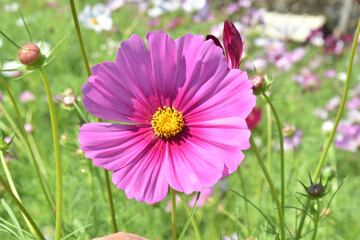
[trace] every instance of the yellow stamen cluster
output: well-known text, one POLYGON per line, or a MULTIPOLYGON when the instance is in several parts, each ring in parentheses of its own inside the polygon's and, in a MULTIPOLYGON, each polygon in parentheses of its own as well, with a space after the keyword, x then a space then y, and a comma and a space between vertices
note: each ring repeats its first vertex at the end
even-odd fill
POLYGON ((157 136, 162 137, 167 139, 173 136, 175 136, 180 132, 182 131, 184 124, 184 122, 182 114, 173 107, 172 108, 164 106, 163 109, 159 108, 157 112, 153 115, 153 120, 151 121, 152 127, 154 130, 157 136))
POLYGON ((92 24, 97 25, 98 23, 98 21, 94 16, 91 20, 92 24))

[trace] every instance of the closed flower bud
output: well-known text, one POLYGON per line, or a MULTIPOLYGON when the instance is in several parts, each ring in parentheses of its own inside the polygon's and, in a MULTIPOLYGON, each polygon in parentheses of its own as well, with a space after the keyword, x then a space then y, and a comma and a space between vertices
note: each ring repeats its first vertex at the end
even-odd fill
POLYGON ((65 96, 63 99, 63 101, 64 105, 70 107, 68 106, 73 106, 74 102, 78 101, 77 100, 77 99, 76 95, 72 94, 68 95, 70 96, 65 96))
POLYGON ((41 52, 39 48, 36 44, 31 43, 27 43, 19 50, 18 55, 20 62, 24 64, 25 65, 33 66, 34 65, 38 62, 41 57, 41 52))
POLYGON ((307 188, 307 192, 310 196, 315 197, 321 197, 323 195, 324 191, 324 186, 322 184, 318 183, 314 184, 310 185, 311 186, 307 188))
POLYGON ((252 76, 250 79, 253 84, 253 90, 259 90, 264 87, 265 80, 263 76, 259 74, 252 76))
POLYGON ((328 181, 332 179, 335 175, 335 171, 332 167, 328 166, 324 168, 322 172, 322 176, 324 180, 328 181))
POLYGON ((238 31, 233 23, 228 21, 225 21, 224 25, 223 36, 223 41, 226 53, 227 53, 227 57, 228 67, 230 69, 237 69, 239 66, 242 58, 243 48, 243 42, 239 32, 238 31))

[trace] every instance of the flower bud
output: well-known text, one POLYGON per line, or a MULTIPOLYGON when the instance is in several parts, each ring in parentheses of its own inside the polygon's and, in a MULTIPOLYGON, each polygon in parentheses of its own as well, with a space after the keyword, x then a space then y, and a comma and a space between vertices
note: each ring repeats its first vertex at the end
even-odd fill
POLYGON ((321 197, 323 195, 324 191, 324 186, 321 184, 319 183, 318 183, 310 185, 307 189, 307 192, 310 196, 315 197, 321 197))
POLYGON ((41 52, 39 48, 36 44, 31 43, 27 43, 19 50, 18 55, 20 62, 24 64, 25 65, 33 66, 34 65, 38 62, 41 56, 41 52))
POLYGON ((253 76, 250 79, 253 84, 253 90, 257 91, 261 89, 262 88, 263 88, 265 81, 264 77, 262 75, 258 74, 253 76))
POLYGON ((70 96, 65 96, 63 99, 63 101, 64 105, 69 107, 72 106, 73 106, 74 102, 78 101, 77 100, 77 99, 76 95, 72 94, 68 95, 70 96))
POLYGON ((238 31, 233 23, 225 20, 224 24, 223 37, 223 41, 226 53, 227 53, 227 57, 228 67, 230 69, 237 69, 239 66, 241 62, 243 50, 243 42, 239 32, 238 31))
POLYGON ((336 174, 334 168, 333 168, 330 166, 326 166, 322 171, 322 176, 325 181, 328 181, 332 179, 335 175, 336 174))

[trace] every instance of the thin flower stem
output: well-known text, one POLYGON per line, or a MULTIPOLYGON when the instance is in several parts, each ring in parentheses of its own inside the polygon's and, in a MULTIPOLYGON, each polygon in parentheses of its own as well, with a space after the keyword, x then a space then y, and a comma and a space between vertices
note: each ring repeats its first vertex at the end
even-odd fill
POLYGON ((186 232, 189 225, 193 218, 196 208, 201 192, 198 192, 196 198, 195 202, 185 224, 181 233, 180 232, 179 240, 182 240, 186 232))
MULTIPOLYGON (((344 108, 349 88, 350 84, 350 78, 352 69, 353 61, 359 36, 360 30, 360 19, 359 19, 355 35, 353 41, 347 69, 347 75, 343 94, 338 112, 335 121, 334 126, 329 136, 319 161, 315 172, 313 176, 312 177, 313 181, 316 182, 326 158, 327 154, 328 151, 333 141, 336 131, 338 125, 344 108)), ((299 225, 295 238, 295 240, 299 239, 301 237, 301 233, 304 223, 306 216, 306 214, 303 214, 301 219, 299 225)), ((310 207, 310 200, 307 200, 307 202, 304 211, 305 213, 307 212, 309 207, 310 207)))
POLYGON ((252 136, 250 136, 250 141, 251 147, 254 152, 262 170, 267 181, 271 191, 277 207, 279 217, 281 234, 281 240, 285 240, 285 226, 283 210, 279 201, 274 185, 268 172, 260 156, 256 146, 253 140, 252 136))
POLYGON ((90 161, 88 161, 90 176, 89 181, 90 189, 90 193, 92 201, 94 205, 92 213, 93 213, 93 219, 94 235, 96 236, 98 233, 98 228, 97 213, 97 209, 95 205, 96 201, 95 194, 95 190, 93 182, 94 177, 94 170, 92 166, 92 162, 90 161))
POLYGON ((11 190, 9 186, 5 181, 1 175, 0 173, 0 182, 5 189, 16 204, 20 209, 23 214, 24 214, 35 231, 40 239, 43 240, 45 240, 45 238, 32 218, 28 212, 22 204, 17 198, 11 190))
POLYGON ((25 140, 25 147, 32 161, 33 166, 34 164, 35 171, 39 179, 43 191, 46 199, 49 205, 51 212, 54 213, 53 211, 55 208, 55 203, 52 195, 43 175, 42 175, 36 160, 32 149, 26 132, 24 128, 24 123, 21 117, 19 110, 12 94, 5 81, 0 77, 0 81, 3 86, 7 92, 13 105, 15 111, 18 119, 21 131, 25 140))
POLYGON ((271 109, 269 105, 266 105, 267 119, 267 164, 269 168, 270 173, 271 171, 271 157, 272 139, 272 124, 271 109))
POLYGON ((59 139, 55 109, 51 92, 46 76, 41 67, 39 67, 39 71, 43 80, 43 81, 47 96, 49 108, 51 121, 53 137, 56 165, 56 185, 57 190, 56 211, 56 221, 55 236, 55 240, 60 240, 61 236, 62 226, 62 180, 61 161, 61 157, 59 139))
POLYGON ((105 169, 104 168, 104 173, 105 177, 107 190, 109 203, 111 216, 113 231, 115 234, 118 230, 117 227, 115 214, 113 201, 111 189, 109 178, 109 174, 107 170, 105 169))
POLYGON ((86 54, 83 42, 79 24, 75 7, 74 0, 70 0, 70 4, 72 13, 73 19, 75 26, 77 37, 81 52, 83 60, 88 77, 89 75, 90 77, 91 73, 88 60, 86 54))
POLYGON ((282 209, 284 209, 285 199, 285 179, 284 174, 285 176, 284 163, 284 148, 283 139, 282 128, 280 120, 276 110, 274 106, 268 96, 263 92, 262 94, 270 106, 275 118, 278 129, 279 136, 280 140, 280 150, 281 170, 281 205, 282 209))
MULTIPOLYGON (((192 218, 191 221, 192 226, 194 230, 196 237, 197 240, 201 240, 201 238, 197 224, 194 218, 192 218)), ((178 195, 183 204, 184 207, 188 215, 190 215, 190 210, 188 206, 187 205, 187 204, 181 195, 178 195)))
MULTIPOLYGON (((20 197, 17 191, 14 183, 10 172, 7 166, 7 164, 4 158, 4 155, 2 151, 0 151, 0 157, 1 163, 4 169, 4 171, 10 186, 10 188, 13 193, 19 201, 20 203, 21 201, 20 197)), ((22 217, 23 216, 26 223, 33 236, 36 238, 37 236, 37 234, 35 230, 32 226, 30 222, 28 220, 26 216, 22 213, 22 217)))
POLYGON ((171 219, 172 225, 172 240, 176 240, 177 237, 176 232, 176 203, 175 194, 175 190, 173 190, 170 186, 171 202, 171 209, 172 215, 171 219))
POLYGON ((310 239, 315 240, 316 240, 317 230, 318 230, 318 226, 320 211, 320 202, 318 198, 317 201, 317 210, 315 214, 314 224, 314 228, 312 238, 310 239))
MULTIPOLYGON (((245 183, 245 181, 240 167, 238 171, 239 175, 241 184, 242 191, 245 198, 247 198, 247 193, 245 183)), ((246 200, 245 205, 245 216, 246 222, 248 229, 249 233, 250 231, 250 227, 249 212, 248 203, 246 200)))
MULTIPOLYGON (((87 74, 88 78, 91 74, 91 72, 90 68, 85 49, 78 20, 77 15, 76 8, 74 2, 74 0, 70 0, 70 4, 74 23, 76 31, 77 37, 81 52, 83 60, 87 74)), ((109 204, 112 221, 114 230, 117 229, 116 219, 114 209, 113 199, 109 199, 109 204)), ((105 176, 106 187, 108 192, 108 196, 110 197, 112 196, 110 183, 107 176, 106 178, 105 176)), ((99 117, 98 120, 100 122, 102 121, 99 117)), ((86 120, 84 116, 82 117, 86 120)))

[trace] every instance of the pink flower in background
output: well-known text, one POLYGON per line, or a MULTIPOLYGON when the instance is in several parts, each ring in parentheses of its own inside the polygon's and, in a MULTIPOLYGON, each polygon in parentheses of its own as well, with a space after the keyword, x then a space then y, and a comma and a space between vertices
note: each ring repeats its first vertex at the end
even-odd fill
MULTIPOLYGON (((196 207, 201 207, 206 204, 211 196, 212 196, 213 192, 213 188, 205 188, 201 193, 198 200, 196 207)), ((187 204, 191 207, 193 207, 195 203, 196 199, 196 197, 198 196, 194 195, 190 202, 187 204)))
POLYGON ((140 36, 133 34, 130 39, 122 42, 116 57, 116 62, 105 62, 92 67, 92 74, 82 88, 84 107, 95 116, 111 121, 130 122, 137 125, 125 125, 105 122, 84 124, 79 132, 79 141, 86 157, 92 159, 94 164, 113 172, 112 181, 119 189, 124 190, 129 199, 135 199, 140 202, 144 201, 149 204, 163 200, 167 193, 169 186, 177 191, 189 194, 195 191, 202 191, 207 187, 211 187, 221 179, 235 171, 245 156, 241 151, 249 148, 250 133, 245 120, 255 105, 256 99, 252 92, 252 83, 248 79, 246 72, 236 69, 228 70, 228 65, 221 49, 209 41, 204 41, 204 37, 188 34, 175 40, 162 31, 147 33, 148 50, 140 36))
POLYGON ((295 82, 299 83, 303 90, 309 91, 313 91, 318 89, 320 88, 322 84, 319 77, 312 73, 309 69, 305 68, 302 68, 301 70, 301 74, 293 74, 292 76, 292 80, 295 82))
POLYGON ((28 90, 27 90, 23 92, 22 92, 20 96, 20 101, 24 103, 28 102, 33 101, 36 99, 36 96, 28 90))
POLYGON ((360 144, 360 125, 354 125, 344 122, 340 122, 338 126, 335 138, 334 143, 337 148, 354 152, 358 151, 360 144))
POLYGON ((262 114, 262 109, 259 107, 255 107, 250 114, 246 119, 247 124, 249 129, 251 130, 255 129, 261 120, 262 114))
POLYGON ((359 109, 360 107, 360 97, 356 97, 358 96, 354 97, 353 99, 347 101, 346 104, 346 108, 350 110, 352 110, 359 109))
POLYGON ((334 69, 329 69, 324 72, 324 77, 329 78, 334 78, 336 75, 336 70, 334 69))
MULTIPOLYGON (((290 151, 293 150, 298 147, 302 139, 302 131, 298 129, 293 126, 289 125, 288 125, 284 127, 282 131, 283 131, 284 150, 286 151, 290 151)), ((278 145, 278 150, 280 147, 278 143, 278 145)))

